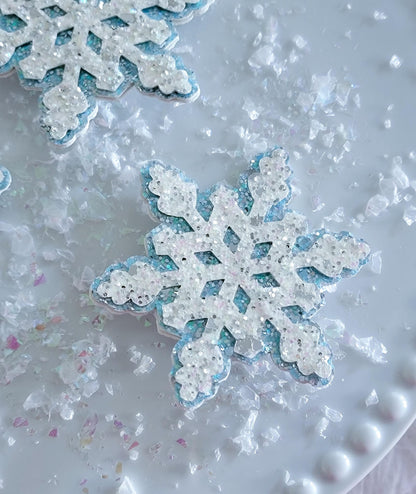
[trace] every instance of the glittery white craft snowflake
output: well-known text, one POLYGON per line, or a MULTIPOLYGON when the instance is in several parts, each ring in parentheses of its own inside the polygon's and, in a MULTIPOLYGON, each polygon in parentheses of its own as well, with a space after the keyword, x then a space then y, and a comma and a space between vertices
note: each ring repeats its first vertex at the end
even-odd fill
POLYGON ((12 179, 11 180, 11 175, 8 169, 2 166, 0 166, 0 195, 10 187, 12 179))
POLYGON ((96 113, 95 96, 118 96, 132 84, 147 93, 155 93, 166 98, 193 99, 198 96, 199 90, 191 72, 185 69, 180 59, 169 53, 178 38, 172 23, 188 21, 195 11, 204 11, 213 0, 0 0, 0 75, 16 68, 24 87, 41 89, 42 126, 49 132, 51 138, 58 144, 70 144, 96 113))
POLYGON ((324 290, 344 277, 355 274, 368 259, 369 246, 346 232, 336 234, 321 230, 309 234, 305 217, 287 208, 291 193, 289 182, 291 173, 285 152, 279 148, 257 158, 253 161, 247 174, 242 175, 237 190, 221 184, 204 193, 178 170, 153 161, 142 170, 144 191, 152 212, 162 223, 147 235, 147 257, 132 257, 124 263, 112 265, 92 284, 92 295, 98 301, 118 311, 142 313, 156 308, 159 328, 162 332, 180 339, 173 351, 174 366, 171 375, 179 401, 186 406, 195 407, 214 395, 220 382, 226 378, 230 369, 230 358, 234 356, 249 362, 269 352, 274 361, 300 381, 323 385, 329 384, 332 376, 331 352, 324 340, 317 325, 308 319, 322 305, 324 290))

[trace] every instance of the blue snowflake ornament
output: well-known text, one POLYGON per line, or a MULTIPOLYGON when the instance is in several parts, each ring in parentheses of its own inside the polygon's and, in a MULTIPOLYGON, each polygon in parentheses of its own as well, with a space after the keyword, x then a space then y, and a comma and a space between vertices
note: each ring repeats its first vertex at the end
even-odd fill
POLYGON ((68 145, 74 141, 79 132, 87 128, 89 122, 97 113, 96 97, 118 97, 132 84, 145 93, 158 95, 168 99, 193 100, 199 95, 199 89, 191 71, 185 69, 181 60, 170 52, 178 39, 174 24, 190 20, 195 12, 203 12, 213 0, 53 0, 1 0, 0 5, 0 75, 5 74, 15 68, 23 86, 29 89, 40 89, 41 124, 55 143, 68 145))
POLYGON ((0 166, 0 195, 4 192, 10 187, 12 180, 11 175, 8 169, 2 166, 0 166))
POLYGON ((309 319, 322 306, 325 289, 345 277, 355 275, 368 260, 369 246, 346 232, 336 234, 321 230, 309 233, 305 217, 287 208, 291 195, 290 180, 291 172, 284 149, 278 148, 255 158, 246 174, 241 175, 238 189, 220 183, 206 192, 200 192, 196 184, 184 176, 180 171, 157 162, 150 162, 142 171, 144 195, 154 216, 161 224, 149 233, 146 240, 147 256, 130 257, 126 262, 112 265, 92 283, 92 295, 95 300, 119 312, 145 313, 155 309, 160 332, 179 339, 173 351, 173 367, 171 376, 179 403, 189 407, 196 407, 215 395, 219 385, 229 374, 232 356, 241 359, 249 364, 269 353, 276 364, 289 372, 299 381, 324 386, 330 382, 333 371, 330 350, 317 325, 309 319))

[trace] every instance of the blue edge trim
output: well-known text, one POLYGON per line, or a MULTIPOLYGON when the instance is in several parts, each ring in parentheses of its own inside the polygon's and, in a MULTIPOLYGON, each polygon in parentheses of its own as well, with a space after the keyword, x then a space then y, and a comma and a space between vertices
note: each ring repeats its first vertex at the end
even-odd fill
MULTIPOLYGON (((124 58, 120 59, 119 68, 124 77, 124 81, 115 92, 98 89, 95 84, 95 77, 81 69, 78 86, 87 98, 89 107, 86 111, 78 115, 79 123, 77 129, 68 131, 64 138, 56 140, 49 136, 56 145, 69 145, 81 131, 88 125, 89 121, 96 110, 96 97, 120 97, 132 84, 144 93, 155 95, 167 100, 173 99, 178 100, 192 100, 200 91, 193 72, 185 67, 180 57, 169 52, 176 62, 176 69, 184 70, 190 75, 188 79, 192 87, 191 92, 185 95, 177 93, 166 95, 156 88, 150 90, 142 86, 139 80, 137 66, 124 58)), ((5 74, 15 68, 23 87, 27 89, 39 89, 43 92, 40 98, 40 105, 43 116, 46 110, 42 102, 43 95, 62 81, 64 70, 62 66, 49 70, 42 80, 28 79, 24 77, 19 67, 19 62, 31 54, 31 42, 17 48, 11 59, 4 65, 0 67, 0 75, 5 74)), ((195 11, 208 6, 211 0, 201 0, 194 4, 188 4, 182 12, 178 13, 168 12, 156 6, 143 11, 151 18, 165 20, 171 31, 171 36, 161 46, 150 42, 135 45, 147 54, 164 54, 177 40, 178 36, 173 24, 191 15, 195 11)), ((21 29, 26 24, 15 16, 3 15, 0 8, 0 29, 10 32, 21 29)), ((48 127, 42 124, 43 129, 48 132, 48 127)))
MULTIPOLYGON (((189 230, 183 219, 164 215, 157 207, 158 197, 149 190, 150 176, 149 169, 157 163, 168 169, 173 167, 168 167, 157 161, 151 161, 141 170, 143 194, 149 203, 152 212, 163 224, 150 231, 146 237, 146 245, 148 256, 132 256, 124 263, 119 263, 109 266, 101 277, 96 278, 91 287, 91 295, 97 302, 105 304, 118 312, 126 312, 141 313, 156 310, 159 324, 166 332, 180 339, 173 350, 173 367, 171 374, 178 400, 184 405, 190 407, 197 407, 205 400, 214 396, 219 383, 227 377, 231 365, 230 357, 234 356, 249 363, 257 360, 266 353, 271 353, 272 358, 279 367, 288 371, 297 381, 325 387, 333 378, 323 379, 314 373, 307 376, 300 372, 295 363, 289 363, 282 360, 279 349, 280 333, 268 320, 263 328, 264 340, 264 348, 253 360, 234 353, 235 340, 226 328, 223 329, 218 345, 224 355, 224 371, 213 377, 212 393, 208 395, 200 393, 193 402, 186 402, 179 397, 180 384, 174 381, 174 375, 181 366, 178 356, 183 346, 188 342, 201 336, 207 320, 197 320, 188 322, 185 328, 180 330, 164 324, 162 318, 162 305, 171 302, 175 296, 175 289, 162 290, 156 299, 146 307, 139 307, 130 301, 123 305, 115 305, 109 300, 104 300, 98 295, 96 290, 101 283, 110 279, 110 275, 113 270, 123 270, 128 271, 131 265, 138 261, 150 264, 160 271, 175 270, 176 266, 168 256, 157 256, 152 239, 154 234, 167 223, 172 228, 180 232, 189 230)), ((280 147, 275 147, 267 152, 259 155, 252 161, 248 172, 241 175, 239 187, 234 189, 238 193, 240 207, 248 214, 253 202, 248 187, 248 178, 251 174, 259 171, 259 161, 265 156, 270 157, 274 150, 280 147)), ((298 273, 303 280, 314 284, 319 287, 336 283, 341 279, 355 275, 368 260, 368 256, 361 261, 357 271, 344 269, 339 277, 331 278, 323 275, 313 268, 302 269, 298 273)), ((335 234, 322 229, 297 239, 293 252, 308 251, 317 239, 327 233, 338 239, 353 236, 345 231, 335 234)), ((293 322, 316 326, 317 325, 308 320, 319 308, 306 313, 298 306, 284 308, 285 313, 293 322)), ((270 221, 277 221, 290 211, 286 206, 291 197, 290 176, 286 181, 289 188, 288 197, 274 204, 268 214, 270 221)), ((215 186, 205 192, 198 192, 197 209, 207 220, 209 216, 209 197, 218 188, 215 186)), ((183 173, 178 170, 183 180, 191 182, 183 173)), ((321 334, 320 343, 328 346, 321 334)), ((322 295, 320 306, 324 303, 324 296, 322 295)))
POLYGON ((11 183, 12 179, 11 175, 8 169, 2 166, 0 166, 0 170, 2 173, 3 174, 3 178, 1 182, 0 183, 0 194, 7 189, 8 189, 11 183))

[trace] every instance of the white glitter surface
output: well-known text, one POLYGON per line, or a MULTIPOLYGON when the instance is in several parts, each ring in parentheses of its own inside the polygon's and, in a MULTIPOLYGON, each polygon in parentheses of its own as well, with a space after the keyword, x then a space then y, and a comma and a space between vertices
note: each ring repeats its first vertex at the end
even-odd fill
MULTIPOLYGON (((306 478, 319 485, 319 493, 341 493, 351 487, 398 437, 401 421, 384 426, 378 414, 378 403, 367 407, 365 402, 374 389, 381 403, 386 391, 402 382, 398 368, 414 350, 414 263, 415 223, 409 225, 415 200, 414 84, 415 10, 411 1, 382 1, 338 3, 326 0, 311 7, 307 1, 222 2, 215 2, 205 15, 180 28, 181 42, 176 49, 197 75, 202 97, 190 105, 171 105, 130 91, 116 101, 101 101, 88 133, 66 150, 56 149, 38 129, 37 95, 20 88, 16 74, 0 81, 0 162, 12 172, 13 184, 0 198, 0 397, 0 485, 6 494, 33 490, 62 493, 155 492, 255 492, 261 487, 265 493, 282 492, 306 478), (376 258, 353 280, 345 280, 329 298, 315 321, 328 331, 337 371, 333 383, 323 391, 294 382, 266 359, 249 366, 238 362, 215 398, 196 411, 184 411, 174 402, 168 378, 173 341, 157 334, 154 318, 113 317, 91 305, 87 287, 112 261, 140 253, 144 235, 156 224, 146 216, 138 185, 140 165, 152 158, 179 167, 205 190, 222 179, 234 184, 251 157, 277 144, 288 150, 295 175, 293 209, 307 213, 313 229, 346 230, 366 240, 383 259, 376 258), (334 483, 319 480, 318 461, 330 448, 349 448, 348 431, 363 420, 378 424, 382 431, 380 449, 368 455, 352 456, 348 476, 334 483), (389 204, 377 215, 366 213, 368 201, 379 193, 389 204), (389 66, 394 53, 402 60, 399 69, 389 66), (348 336, 355 335, 356 348, 351 348, 348 336), (377 364, 372 356, 379 354, 386 362, 377 364), (383 344, 388 353, 378 353, 383 344)), ((382 486, 392 493, 397 485, 387 467, 382 486)), ((403 385, 402 391, 408 400, 407 421, 413 411, 412 390, 403 385)))

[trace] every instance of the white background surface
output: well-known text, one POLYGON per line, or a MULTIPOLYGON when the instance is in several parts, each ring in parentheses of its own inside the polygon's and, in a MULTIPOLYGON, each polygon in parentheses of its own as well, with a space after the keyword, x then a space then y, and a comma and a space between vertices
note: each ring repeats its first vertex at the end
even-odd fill
MULTIPOLYGON (((379 173, 390 176, 393 156, 402 156, 403 168, 412 180, 416 178, 415 164, 408 156, 415 147, 415 36, 416 12, 413 1, 321 2, 265 2, 265 19, 255 19, 249 4, 220 0, 202 17, 179 29, 182 39, 177 48, 196 73, 203 95, 195 104, 175 107, 130 91, 121 103, 101 103, 98 119, 73 148, 57 152, 38 130, 36 96, 18 88, 16 76, 0 82, 0 159, 14 174, 13 192, 2 198, 1 220, 15 226, 27 224, 37 251, 20 262, 29 267, 33 261, 46 273, 48 282, 38 288, 26 288, 39 303, 61 291, 66 294, 60 305, 67 320, 61 327, 65 341, 54 350, 38 340, 24 348, 34 359, 26 374, 1 389, 1 476, 6 494, 23 491, 82 493, 81 479, 92 493, 113 494, 127 476, 138 494, 154 492, 204 492, 247 493, 261 489, 265 494, 285 491, 284 471, 289 471, 291 479, 313 478, 319 493, 337 494, 349 488, 397 438, 416 410, 414 393, 400 381, 400 366, 414 354, 414 256, 415 230, 402 221, 406 200, 377 217, 363 217, 368 199, 378 192, 379 173), (41 410, 24 413, 21 405, 31 392, 44 386, 51 395, 68 390, 54 371, 72 344, 89 333, 98 334, 92 324, 80 323, 82 317, 93 318, 98 312, 80 305, 81 296, 87 292, 88 283, 79 284, 83 267, 90 266, 97 275, 114 260, 142 253, 142 236, 155 224, 145 217, 135 170, 143 160, 156 157, 183 170, 205 187, 225 178, 232 184, 254 154, 280 143, 289 151, 299 194, 292 206, 307 214, 314 229, 339 206, 344 208, 345 220, 328 225, 335 230, 348 229, 367 240, 375 251, 382 250, 383 268, 380 276, 366 269, 357 278, 345 281, 320 313, 317 320, 342 318, 349 332, 360 337, 375 336, 386 345, 388 364, 376 365, 346 347, 346 358, 336 362, 336 377, 331 388, 311 396, 307 406, 291 412, 263 396, 253 439, 260 446, 257 455, 240 455, 232 439, 238 436, 250 412, 240 405, 238 390, 259 378, 240 368, 231 375, 230 388, 189 420, 174 406, 168 380, 172 342, 157 335, 152 317, 149 325, 124 316, 106 322, 102 333, 114 341, 118 351, 98 369, 99 391, 89 398, 82 397, 72 421, 64 421, 54 412, 50 417, 41 410), (337 81, 349 80, 354 87, 350 96, 360 94, 360 108, 350 101, 344 110, 334 103, 319 108, 316 117, 332 128, 345 124, 353 149, 336 165, 329 155, 339 155, 346 140, 338 134, 330 150, 319 140, 309 141, 310 114, 302 114, 294 102, 299 86, 308 93, 312 74, 323 76, 330 71, 337 81), (373 388, 381 395, 394 389, 405 395, 408 405, 404 418, 391 423, 381 418, 378 406, 366 408, 363 402, 373 388), (134 430, 138 411, 145 417, 138 462, 130 461, 117 432, 104 417, 113 413, 134 430), (382 432, 381 444, 372 454, 361 456, 348 449, 349 430, 363 421, 375 422, 382 432), (331 484, 323 480, 319 468, 321 455, 338 448, 347 450, 352 464, 345 477, 331 484), (75 223, 65 232, 46 226, 50 205, 44 198, 57 200, 58 209, 66 206, 75 223), (151 356, 157 365, 149 375, 135 377, 128 349, 132 344, 151 356), (254 69, 248 65, 259 31, 263 37, 258 46, 271 45, 274 63, 254 69), (87 190, 103 194, 105 208, 96 205, 92 217, 81 218, 79 197, 87 190), (340 424, 330 423, 323 439, 315 429, 324 404, 344 413, 340 424), (84 421, 97 412, 100 427, 90 447, 80 447, 79 440, 84 421), (43 252, 59 248, 71 251, 73 258, 47 262, 43 252), (267 447, 262 435, 271 425, 280 427, 281 440, 267 447), (243 106, 248 96, 260 110, 259 118, 251 120, 243 106), (28 416, 29 427, 15 430, 10 424, 20 415, 28 416), (307 42, 305 49, 294 49, 293 38, 300 34, 307 42), (393 53, 404 61, 397 71, 388 66, 393 53), (60 432, 56 442, 47 436, 52 425, 60 432), (388 19, 375 22, 374 10, 384 11, 388 19), (185 437, 189 447, 177 446, 178 437, 185 437), (116 393, 110 395, 103 384, 113 384, 116 393), (363 304, 345 303, 351 293, 351 301, 361 297, 363 304), (116 463, 123 462, 122 475, 115 474, 116 463), (150 449, 162 442, 159 457, 150 449), (213 130, 210 138, 203 137, 206 128, 213 130), (6 443, 11 436, 17 441, 11 447, 6 443), (391 129, 385 129, 384 121, 391 120, 391 129), (120 171, 112 153, 121 160, 120 171), (217 463, 214 450, 222 451, 217 463), (167 130, 165 116, 173 123, 167 130), (290 61, 293 50, 298 59, 290 61)), ((357 492, 411 492, 410 475, 404 466, 413 455, 405 438, 395 453, 357 488, 357 492)), ((12 246, 5 236, 1 238, 2 267, 10 263, 12 246)), ((2 270, 3 300, 14 295, 15 287, 2 270)))

